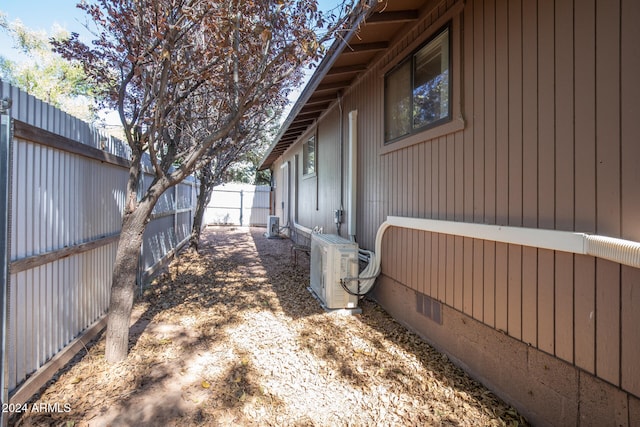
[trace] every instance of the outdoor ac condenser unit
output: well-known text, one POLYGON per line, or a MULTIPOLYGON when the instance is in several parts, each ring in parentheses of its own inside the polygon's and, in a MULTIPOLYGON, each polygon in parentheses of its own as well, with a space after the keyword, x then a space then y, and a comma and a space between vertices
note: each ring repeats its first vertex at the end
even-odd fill
POLYGON ((311 258, 310 287, 327 309, 357 308, 358 297, 350 294, 345 291, 340 283, 340 279, 358 277, 358 244, 336 235, 318 234, 312 234, 311 243, 311 258))
POLYGON ((279 217, 277 216, 269 216, 268 218, 268 222, 267 237, 270 238, 274 238, 279 236, 279 217))

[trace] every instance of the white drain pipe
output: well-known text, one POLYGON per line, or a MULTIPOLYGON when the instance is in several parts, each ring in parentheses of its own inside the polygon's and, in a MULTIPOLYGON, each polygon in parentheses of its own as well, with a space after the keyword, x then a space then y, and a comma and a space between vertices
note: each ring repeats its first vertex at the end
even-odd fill
POLYGON ((355 241, 356 237, 357 196, 357 124, 358 110, 349 111, 348 134, 349 151, 348 160, 348 165, 349 169, 347 185, 347 205, 349 210, 348 213, 348 234, 351 241, 355 241))
POLYGON ((640 243, 622 239, 584 233, 563 231, 482 224, 405 217, 389 216, 386 221, 381 224, 377 232, 375 242, 375 250, 367 267, 359 276, 361 285, 362 293, 366 293, 372 287, 376 277, 380 274, 380 267, 382 247, 382 239, 385 232, 390 226, 472 238, 571 253, 593 256, 636 268, 640 268, 640 243))

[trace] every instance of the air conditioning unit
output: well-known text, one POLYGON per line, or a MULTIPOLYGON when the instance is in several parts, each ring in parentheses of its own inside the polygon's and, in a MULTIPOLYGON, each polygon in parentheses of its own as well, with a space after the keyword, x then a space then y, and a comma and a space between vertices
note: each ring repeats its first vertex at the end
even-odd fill
POLYGON ((279 237, 279 217, 277 216, 269 216, 268 218, 268 222, 267 237, 270 238, 274 238, 279 237))
POLYGON ((312 234, 311 243, 311 257, 310 288, 321 301, 326 309, 334 309, 357 308, 358 297, 347 293, 341 285, 340 280, 348 277, 352 278, 358 276, 358 244, 336 235, 320 234, 312 234))

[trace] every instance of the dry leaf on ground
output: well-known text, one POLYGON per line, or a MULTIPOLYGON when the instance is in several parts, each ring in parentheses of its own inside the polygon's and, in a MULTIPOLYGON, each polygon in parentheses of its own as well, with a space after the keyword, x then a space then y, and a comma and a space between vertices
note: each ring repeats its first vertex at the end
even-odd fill
POLYGON ((129 357, 123 362, 109 366, 104 361, 104 338, 99 338, 76 358, 36 398, 33 402, 66 405, 71 410, 25 414, 11 421, 17 425, 132 426, 198 426, 202 425, 275 426, 324 426, 415 425, 498 426, 526 424, 524 418, 415 335, 394 321, 374 301, 362 300, 362 315, 352 316, 325 313, 307 291, 309 257, 299 256, 299 266, 292 263, 289 240, 264 238, 264 229, 210 227, 204 230, 200 253, 184 252, 144 293, 134 307, 139 318, 132 327, 129 357))

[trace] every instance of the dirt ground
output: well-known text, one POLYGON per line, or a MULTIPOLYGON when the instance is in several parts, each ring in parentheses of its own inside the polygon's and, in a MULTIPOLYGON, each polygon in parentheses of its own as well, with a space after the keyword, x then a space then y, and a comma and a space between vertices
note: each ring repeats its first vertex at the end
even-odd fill
POLYGON ((210 227, 204 230, 199 253, 185 252, 147 289, 136 304, 128 358, 119 364, 107 365, 104 361, 104 337, 99 337, 84 350, 37 395, 28 406, 46 404, 51 412, 30 412, 11 420, 11 425, 32 426, 305 426, 422 426, 426 425, 483 426, 523 425, 527 422, 514 410, 389 316, 374 301, 361 300, 362 314, 350 316, 324 312, 308 290, 309 256, 301 255, 296 266, 291 257, 289 240, 264 238, 264 229, 210 227))

